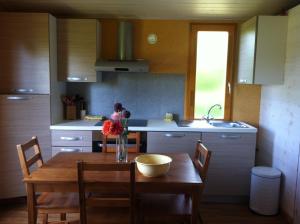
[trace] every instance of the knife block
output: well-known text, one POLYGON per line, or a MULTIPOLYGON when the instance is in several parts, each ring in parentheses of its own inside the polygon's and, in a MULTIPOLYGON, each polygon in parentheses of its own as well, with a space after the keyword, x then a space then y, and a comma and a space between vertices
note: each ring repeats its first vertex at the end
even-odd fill
POLYGON ((65 116, 67 120, 76 120, 77 118, 77 112, 76 105, 67 105, 66 108, 66 116, 65 116))

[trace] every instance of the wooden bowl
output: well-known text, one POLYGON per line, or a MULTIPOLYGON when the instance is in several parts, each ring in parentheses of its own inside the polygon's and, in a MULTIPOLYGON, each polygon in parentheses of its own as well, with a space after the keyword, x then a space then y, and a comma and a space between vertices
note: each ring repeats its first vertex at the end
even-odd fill
POLYGON ((148 177, 157 177, 163 175, 167 173, 170 167, 170 163, 173 162, 171 158, 167 156, 158 154, 144 154, 135 158, 135 159, 139 172, 148 177))

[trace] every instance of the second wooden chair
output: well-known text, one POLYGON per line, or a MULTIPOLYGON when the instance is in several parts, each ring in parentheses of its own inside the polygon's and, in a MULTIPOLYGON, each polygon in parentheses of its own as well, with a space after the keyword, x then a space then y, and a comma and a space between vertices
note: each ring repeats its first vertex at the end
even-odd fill
MULTIPOLYGON (((178 222, 190 223, 191 221, 192 203, 190 197, 186 195, 180 194, 172 194, 168 195, 164 194, 146 194, 141 196, 141 205, 140 209, 143 213, 143 220, 146 221, 148 220, 151 223, 164 221, 166 223, 174 223, 178 222)), ((204 187, 208 169, 211 155, 211 151, 206 148, 201 141, 198 141, 196 147, 195 154, 193 160, 194 166, 198 171, 203 183, 200 190, 201 194, 202 194, 204 187)), ((200 222, 203 222, 199 212, 198 216, 200 222)))
POLYGON ((80 220, 81 224, 108 223, 120 223, 124 224, 127 223, 134 224, 135 222, 135 163, 99 164, 95 164, 79 161, 77 165, 78 171, 78 181, 80 200, 80 220), (117 181, 117 179, 111 179, 111 175, 114 171, 119 178, 124 178, 127 180, 127 184, 122 184, 117 181), (107 175, 108 171, 110 175, 107 175))
MULTIPOLYGON (((128 149, 128 152, 140 152, 140 132, 130 132, 127 137, 127 138, 129 142, 127 149, 128 149), (131 142, 132 141, 135 143, 131 144, 131 142)), ((108 136, 103 136, 102 152, 115 152, 115 145, 109 144, 110 141, 113 141, 115 144, 116 138, 116 136, 112 135, 106 135, 108 136)))
MULTIPOLYGON (((65 223, 66 219, 66 213, 79 213, 79 203, 78 194, 76 193, 44 192, 40 193, 35 202, 36 214, 41 214, 43 218, 43 222, 44 224, 48 223, 48 214, 60 214, 62 223, 65 223)), ((25 143, 17 145, 17 149, 21 167, 22 171, 24 177, 30 177, 31 170, 35 164, 37 169, 43 166, 43 160, 40 147, 36 135, 32 139, 25 143), (30 159, 27 159, 27 154, 30 154, 30 149, 34 149, 32 150, 30 159)))

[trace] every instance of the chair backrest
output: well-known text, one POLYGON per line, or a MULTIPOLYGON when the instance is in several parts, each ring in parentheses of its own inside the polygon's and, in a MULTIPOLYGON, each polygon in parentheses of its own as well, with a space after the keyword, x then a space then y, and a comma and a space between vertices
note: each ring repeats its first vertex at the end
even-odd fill
POLYGON ((128 207, 130 211, 130 223, 134 223, 135 217, 135 162, 125 163, 101 164, 87 163, 79 160, 77 164, 78 176, 78 182, 80 202, 80 216, 81 224, 87 224, 87 207, 128 207), (114 178, 114 172, 117 178, 114 178))
MULTIPOLYGON (((130 142, 127 145, 128 152, 139 152, 140 150, 140 132, 130 132, 127 136, 127 140, 130 142), (134 141, 136 143, 132 143, 131 145, 130 141, 134 141)), ((103 139, 102 152, 115 152, 116 147, 115 146, 114 144, 108 144, 110 140, 111 141, 116 141, 117 136, 113 135, 109 135, 105 136, 104 134, 103 139)))
POLYGON ((198 171, 203 182, 205 182, 209 165, 210 160, 211 156, 211 151, 209 151, 203 143, 199 140, 197 143, 195 153, 193 160, 194 165, 198 171))
POLYGON ((24 177, 26 177, 30 175, 30 168, 35 164, 38 166, 36 167, 40 167, 43 165, 43 161, 40 147, 36 136, 33 136, 32 139, 27 142, 23 144, 19 144, 16 146, 17 148, 19 158, 22 171, 24 177), (27 160, 26 155, 26 153, 31 149, 33 149, 33 156, 29 157, 31 158, 27 160))

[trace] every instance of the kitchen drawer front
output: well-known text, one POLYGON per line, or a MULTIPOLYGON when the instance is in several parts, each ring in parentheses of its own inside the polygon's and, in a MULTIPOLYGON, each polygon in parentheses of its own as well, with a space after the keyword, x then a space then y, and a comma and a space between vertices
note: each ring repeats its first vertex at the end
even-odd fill
POLYGON ((202 133, 202 141, 211 144, 225 145, 223 144, 230 145, 239 146, 250 145, 255 146, 256 140, 256 134, 254 133, 209 133, 206 132, 202 133))
POLYGON ((190 156, 193 156, 195 151, 197 141, 201 138, 201 133, 181 132, 148 132, 147 135, 147 152, 152 153, 175 153, 182 152, 189 153, 190 156))
POLYGON ((52 133, 52 146, 77 146, 88 147, 92 147, 92 131, 67 131, 53 130, 52 133))
POLYGON ((64 152, 92 152, 92 147, 78 147, 74 146, 72 147, 52 147, 52 157, 56 155, 57 153, 64 152))

